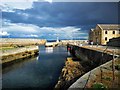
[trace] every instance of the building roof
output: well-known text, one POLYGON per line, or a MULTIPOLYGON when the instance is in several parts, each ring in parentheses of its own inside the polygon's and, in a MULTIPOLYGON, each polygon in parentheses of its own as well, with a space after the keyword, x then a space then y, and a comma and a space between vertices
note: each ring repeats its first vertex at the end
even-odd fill
POLYGON ((93 27, 91 30, 92 31, 94 31, 93 27))
POLYGON ((98 24, 98 26, 104 30, 120 30, 120 24, 98 24))

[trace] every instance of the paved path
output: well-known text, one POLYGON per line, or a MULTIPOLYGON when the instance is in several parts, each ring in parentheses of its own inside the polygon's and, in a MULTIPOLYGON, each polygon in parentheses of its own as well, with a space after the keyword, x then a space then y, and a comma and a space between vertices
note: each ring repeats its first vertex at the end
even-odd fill
MULTIPOLYGON (((120 55, 120 48, 118 47, 105 46, 97 45, 99 46, 95 45, 76 45, 74 46, 79 46, 80 47, 89 49, 94 50, 96 50, 100 52, 105 52, 106 53, 113 54, 114 51, 116 55, 120 55), (107 49, 106 50, 106 48, 107 48, 107 49)), ((73 45, 74 45, 74 44, 73 43, 73 45)))
POLYGON ((108 53, 113 54, 113 52, 118 55, 120 55, 120 48, 114 47, 107 46, 109 47, 105 46, 101 46, 93 45, 95 46, 89 45, 85 45, 87 46, 83 46, 81 47, 86 48, 99 51, 101 52, 105 52, 108 53))
MULTIPOLYGON (((82 88, 85 88, 88 83, 91 83, 89 82, 94 80, 94 82, 98 74, 100 74, 101 70, 100 70, 102 67, 102 70, 106 70, 105 73, 107 71, 108 73, 108 70, 110 73, 111 69, 109 71, 109 69, 112 64, 112 61, 110 61, 104 64, 99 66, 85 74, 81 77, 74 83, 70 86, 68 90, 70 90, 74 88, 74 89, 78 89, 78 90, 82 88)), ((120 61, 120 58, 115 59, 116 63, 119 59, 120 61)), ((118 73, 117 71, 116 73, 118 73)), ((117 78, 118 78, 118 77, 117 76, 117 78)))

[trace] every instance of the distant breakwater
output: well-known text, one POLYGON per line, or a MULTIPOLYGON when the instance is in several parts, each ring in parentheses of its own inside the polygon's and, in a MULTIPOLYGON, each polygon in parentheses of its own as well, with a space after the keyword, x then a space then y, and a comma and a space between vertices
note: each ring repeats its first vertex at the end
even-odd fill
POLYGON ((0 46, 5 47, 14 46, 15 47, 20 46, 18 47, 23 46, 36 45, 42 45, 46 43, 46 40, 44 39, 28 39, 14 38, 0 38, 0 46))

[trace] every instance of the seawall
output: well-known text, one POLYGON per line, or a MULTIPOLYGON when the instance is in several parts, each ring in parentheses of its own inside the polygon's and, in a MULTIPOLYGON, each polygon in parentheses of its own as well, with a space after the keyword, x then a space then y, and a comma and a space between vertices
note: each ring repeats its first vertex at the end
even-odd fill
MULTIPOLYGON (((82 68, 82 72, 83 70, 84 72, 82 75, 84 76, 78 75, 78 76, 75 81, 75 79, 72 79, 68 82, 65 81, 63 77, 64 77, 64 73, 62 77, 62 75, 64 68, 63 69, 60 76, 59 80, 55 87, 56 88, 67 89, 69 86, 70 88, 68 89, 73 89, 76 88, 76 89, 80 88, 84 88, 85 85, 87 81, 87 79, 89 75, 90 74, 85 75, 87 74, 84 74, 89 72, 89 74, 92 69, 92 73, 91 78, 94 78, 94 82, 96 78, 95 79, 93 74, 95 73, 96 75, 96 71, 98 71, 99 72, 101 69, 98 70, 97 68, 101 67, 100 66, 105 64, 106 65, 109 67, 111 67, 110 63, 109 66, 105 63, 111 62, 112 59, 113 61, 113 55, 114 57, 114 58, 118 58, 119 54, 120 56, 119 50, 116 50, 117 51, 113 53, 113 51, 114 49, 109 48, 109 50, 107 47, 107 50, 105 45, 105 47, 101 46, 97 47, 99 46, 93 46, 93 47, 86 45, 82 46, 78 45, 79 46, 75 45, 72 45, 70 44, 68 45, 67 46, 68 49, 66 49, 70 52, 73 59, 73 63, 75 59, 76 60, 78 61, 76 62, 79 62, 82 68), (83 77, 85 78, 82 78, 82 81, 80 78, 83 77), (79 80, 79 78, 80 79, 80 83, 79 80), (94 71, 95 68, 95 72, 94 71)), ((69 68, 65 68, 68 69, 65 71, 70 71, 70 69, 73 75, 75 74, 74 72, 75 71, 69 68)), ((100 73, 98 73, 97 72, 98 77, 97 78, 101 77, 100 76, 100 73)), ((70 77, 69 73, 68 73, 65 75, 70 77)), ((109 77, 106 76, 105 78, 109 78, 109 77)), ((112 77, 110 75, 110 80, 112 77)), ((109 72, 110 71, 106 72, 109 73, 109 72)), ((103 78, 105 76, 104 74, 103 78)), ((111 83, 110 81, 108 82, 111 83)), ((71 68, 73 68, 72 66, 71 68)), ((81 72, 81 69, 80 70, 81 72)), ((111 75, 111 72, 110 73, 111 75)))
MULTIPOLYGON (((98 49, 82 47, 70 45, 69 47, 71 48, 70 51, 73 57, 75 57, 79 58, 80 62, 84 62, 87 66, 93 67, 91 68, 90 67, 90 71, 92 68, 94 68, 109 61, 113 59, 113 50, 98 49)), ((115 57, 119 56, 120 54, 118 53, 119 51, 120 50, 116 50, 118 51, 117 53, 116 51, 115 57)))
MULTIPOLYGON (((92 88, 92 85, 97 84, 95 83, 101 84, 101 83, 108 88, 112 88, 116 90, 116 89, 118 90, 119 87, 120 89, 120 81, 119 83, 120 78, 120 74, 119 72, 120 70, 115 69, 114 72, 114 78, 115 78, 113 81, 113 73, 111 65, 112 67, 112 61, 110 61, 106 62, 106 63, 99 66, 88 72, 81 77, 74 83, 70 86, 68 90, 70 90, 74 88, 74 89, 85 88, 92 88)), ((120 66, 120 58, 118 58, 114 60, 115 66, 119 64, 120 66)))
MULTIPOLYGON (((86 68, 86 72, 89 72, 85 74, 81 77, 74 83, 68 88, 71 90, 73 88, 85 88, 85 85, 90 85, 92 81, 92 83, 93 83, 97 82, 97 78, 101 78, 99 77, 100 75, 101 67, 103 68, 102 71, 103 71, 104 75, 103 74, 102 79, 103 77, 107 78, 111 78, 109 79, 111 80, 112 76, 105 77, 105 73, 104 72, 111 73, 112 73, 112 63, 111 65, 113 58, 114 58, 116 58, 115 60, 116 62, 120 60, 120 53, 116 52, 113 57, 113 49, 109 50, 105 49, 107 50, 101 48, 97 49, 94 49, 94 46, 93 48, 83 47, 73 45, 69 45, 70 51, 73 57, 75 57, 79 58, 80 61, 82 66, 85 68, 86 68), (88 80, 89 74, 90 76, 91 74, 90 78, 89 82, 88 80), (110 69, 110 71, 106 71, 108 70, 110 69)), ((111 81, 110 80, 109 83, 106 83, 104 84, 106 85, 113 82, 111 81)), ((117 78, 118 78, 118 73, 117 74, 115 73, 117 78)), ((115 70, 115 72, 119 72, 116 70, 115 70)), ((103 83, 106 82, 105 79, 103 83)), ((110 87, 112 86, 107 85, 110 87)), ((119 51, 118 49, 117 51, 119 51)), ((116 64, 117 66, 117 63, 116 64)), ((88 87, 89 89, 89 86, 88 87)))
POLYGON ((41 45, 42 43, 42 45, 46 43, 46 40, 44 39, 29 39, 25 38, 27 39, 15 38, 0 38, 0 46, 5 47, 9 47, 14 46, 12 47, 23 46, 36 45, 41 45))
POLYGON ((56 85, 55 84, 55 89, 65 90, 73 83, 82 75, 84 74, 84 69, 81 65, 79 61, 72 61, 74 60, 70 57, 66 59, 65 64, 65 65, 62 70, 58 81, 56 85))
POLYGON ((15 49, 6 51, 8 52, 3 52, 1 56, 0 55, 1 59, 1 63, 2 65, 6 65, 13 62, 14 61, 20 61, 18 60, 23 59, 29 57, 33 57, 31 56, 36 55, 39 53, 39 47, 37 46, 31 46, 27 47, 19 48, 15 49))

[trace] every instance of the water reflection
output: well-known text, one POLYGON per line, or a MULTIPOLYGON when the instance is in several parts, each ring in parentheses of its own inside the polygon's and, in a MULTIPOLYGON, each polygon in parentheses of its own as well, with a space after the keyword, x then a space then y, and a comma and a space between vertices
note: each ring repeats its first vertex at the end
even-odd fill
POLYGON ((34 88, 53 88, 57 82, 58 79, 63 66, 64 66, 64 62, 66 59, 67 55, 67 51, 65 47, 48 47, 40 46, 39 49, 40 49, 39 56, 37 57, 33 57, 30 59, 26 59, 21 62, 13 64, 14 65, 9 66, 3 70, 2 81, 3 88, 34 88))
POLYGON ((24 60, 11 64, 8 66, 4 68, 2 68, 2 74, 9 73, 7 72, 13 71, 21 67, 24 67, 26 63, 29 63, 35 60, 38 60, 38 57, 34 56, 34 57, 24 60))
POLYGON ((46 53, 53 53, 53 47, 46 47, 45 49, 46 53))

